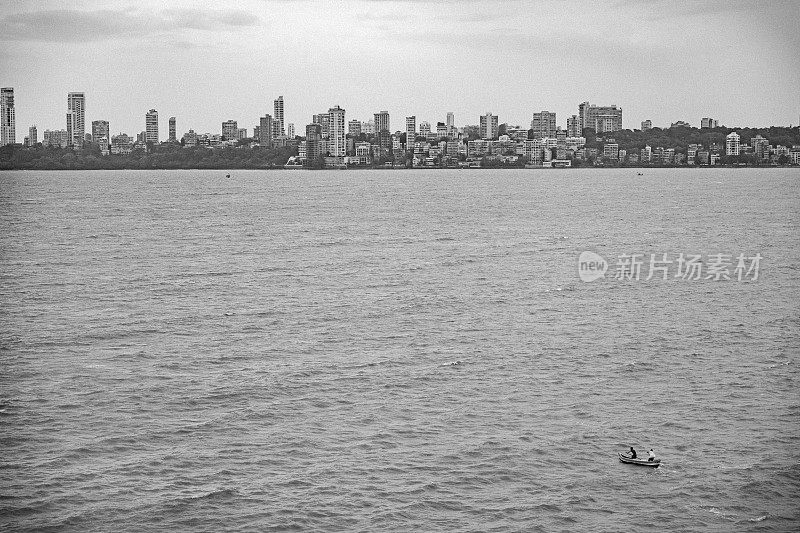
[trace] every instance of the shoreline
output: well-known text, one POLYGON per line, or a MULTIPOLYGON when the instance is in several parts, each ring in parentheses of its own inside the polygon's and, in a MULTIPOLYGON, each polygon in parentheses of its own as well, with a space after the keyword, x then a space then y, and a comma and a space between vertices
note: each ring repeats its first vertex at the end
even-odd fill
POLYGON ((560 167, 434 167, 367 167, 356 166, 344 168, 324 168, 320 169, 298 168, 268 167, 264 168, 252 167, 225 167, 215 168, 197 167, 175 168, 160 167, 146 168, 73 168, 69 169, 59 168, 0 168, 0 172, 31 172, 41 171, 47 172, 104 171, 195 171, 199 170, 224 172, 237 171, 290 171, 313 172, 360 171, 398 171, 402 170, 417 171, 469 170, 484 171, 522 170, 529 171, 555 171, 596 170, 634 170, 638 171, 667 169, 682 170, 717 169, 800 169, 800 165, 751 166, 747 165, 706 165, 702 166, 650 166, 644 167, 624 166, 582 166, 560 167))

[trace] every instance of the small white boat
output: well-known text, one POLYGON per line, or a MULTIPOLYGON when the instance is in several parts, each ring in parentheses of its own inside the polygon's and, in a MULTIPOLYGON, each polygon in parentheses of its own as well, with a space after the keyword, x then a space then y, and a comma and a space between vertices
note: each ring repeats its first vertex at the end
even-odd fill
POLYGON ((652 467, 658 467, 660 464, 660 459, 655 459, 651 461, 647 459, 641 458, 633 458, 625 454, 619 453, 619 460, 624 463, 633 464, 652 467))

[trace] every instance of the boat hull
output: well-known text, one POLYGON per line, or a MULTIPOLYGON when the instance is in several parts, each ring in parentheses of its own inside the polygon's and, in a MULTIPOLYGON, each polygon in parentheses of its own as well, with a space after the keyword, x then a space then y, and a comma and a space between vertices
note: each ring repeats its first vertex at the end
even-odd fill
POLYGON ((646 459, 632 458, 621 453, 619 453, 619 460, 624 463, 631 464, 642 465, 640 466, 658 467, 660 464, 660 459, 654 459, 653 461, 649 461, 646 459))

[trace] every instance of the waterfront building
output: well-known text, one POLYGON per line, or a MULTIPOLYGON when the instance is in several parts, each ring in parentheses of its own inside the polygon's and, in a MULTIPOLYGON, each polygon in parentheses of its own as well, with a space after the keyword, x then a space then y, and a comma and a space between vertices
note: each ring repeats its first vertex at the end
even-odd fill
POLYGON ((362 131, 362 123, 358 120, 353 119, 348 122, 348 134, 354 136, 352 137, 357 137, 361 135, 362 131))
POLYGON ((259 136, 258 140, 260 145, 264 147, 271 148, 272 146, 273 122, 273 117, 266 113, 265 116, 259 118, 259 136))
POLYGON ((321 128, 321 134, 323 139, 328 139, 330 135, 329 130, 329 110, 328 112, 312 115, 312 123, 320 124, 321 128))
POLYGON ((336 105, 335 107, 329 109, 329 148, 330 156, 335 157, 342 157, 346 155, 346 133, 345 110, 336 105))
POLYGON ((374 133, 378 133, 384 131, 390 132, 390 119, 388 111, 382 111, 374 114, 374 133))
POLYGON ((92 131, 91 135, 93 142, 99 145, 102 155, 109 155, 110 138, 111 140, 109 122, 105 120, 97 120, 92 122, 92 131))
POLYGON ((711 118, 702 118, 701 121, 701 129, 706 128, 717 128, 718 126, 718 120, 711 118))
POLYGON ((642 121, 641 124, 641 131, 646 131, 652 129, 652 122, 649 118, 648 120, 642 121))
POLYGON ((37 127, 38 126, 34 125, 29 127, 28 146, 35 146, 38 142, 38 132, 37 127))
POLYGON ((147 112, 146 117, 145 142, 150 142, 158 145, 159 140, 158 121, 158 112, 154 109, 152 109, 147 112))
POLYGON ((391 135, 388 130, 379 130, 376 134, 377 145, 380 147, 381 153, 386 152, 390 149, 391 145, 391 135))
POLYGON ((448 128, 446 124, 441 122, 437 122, 436 133, 436 138, 438 139, 447 138, 448 136, 448 128))
POLYGON ((420 123, 420 133, 419 131, 420 136, 425 137, 427 141, 431 134, 431 126, 429 122, 425 121, 424 121, 420 123))
POLYGON ((552 113, 548 111, 542 111, 538 113, 534 113, 531 123, 531 128, 533 131, 533 138, 541 138, 550 137, 554 135, 556 131, 556 113, 552 113))
POLYGON ((582 133, 580 120, 577 115, 571 115, 567 120, 567 133, 568 137, 580 137, 582 133))
POLYGON ((186 146, 197 146, 198 142, 198 134, 191 129, 186 133, 184 134, 182 140, 186 146))
POLYGON ((605 143, 603 150, 603 156, 608 158, 612 160, 617 160, 619 156, 619 145, 616 143, 605 143))
POLYGON ((283 96, 279 96, 278 98, 274 100, 274 121, 273 119, 274 135, 277 136, 283 136, 285 132, 284 127, 284 105, 283 96))
POLYGON ((85 114, 86 110, 85 95, 83 92, 68 92, 67 106, 68 110, 66 115, 68 140, 69 145, 81 146, 83 142, 85 133, 85 114))
POLYGON ((480 138, 490 140, 496 138, 498 134, 498 116, 494 115, 490 112, 487 112, 486 114, 480 117, 480 138))
POLYGON ((670 128, 681 127, 686 127, 688 128, 692 126, 688 123, 684 121, 678 121, 676 122, 671 124, 670 128))
POLYGON ((416 138, 416 116, 406 117, 406 150, 411 149, 408 147, 413 147, 414 142, 416 138))
POLYGON ((175 142, 177 141, 176 134, 176 116, 175 118, 174 116, 169 118, 169 136, 168 138, 169 142, 175 142))
POLYGON ((324 154, 324 152, 322 144, 323 142, 321 126, 319 123, 313 123, 306 126, 306 157, 311 163, 324 154))
POLYGON ((372 160, 371 155, 371 146, 369 142, 358 142, 355 146, 355 157, 357 158, 356 163, 363 165, 371 164, 372 160))
POLYGON ((598 133, 604 133, 616 131, 622 129, 622 108, 615 105, 607 106, 603 106, 591 105, 588 101, 580 104, 578 110, 578 115, 581 121, 581 131, 585 128, 592 128, 598 133))
POLYGON ((96 120, 91 123, 92 128, 92 132, 91 134, 94 142, 102 145, 103 143, 108 144, 110 141, 110 131, 109 122, 105 120, 96 120))
POLYGON ((13 87, 5 87, 0 90, 0 111, 1 115, 0 122, 0 146, 4 146, 8 144, 16 144, 15 129, 15 115, 14 92, 13 87))
POLYGON ((740 153, 740 137, 737 132, 732 132, 726 136, 726 155, 730 156, 732 155, 737 157, 740 153))
POLYGON ((754 152, 759 159, 764 159, 769 157, 770 151, 770 146, 768 140, 760 135, 756 135, 756 137, 751 138, 750 144, 752 147, 754 152))
POLYGON ((130 154, 133 149, 133 139, 126 134, 122 133, 111 137, 110 154, 130 154))
POLYGON ((63 148, 68 147, 69 139, 67 130, 52 130, 46 129, 43 134, 43 145, 46 146, 59 147, 63 148))
POLYGON ((221 133, 224 138, 228 140, 234 140, 238 139, 238 125, 237 121, 233 120, 229 120, 222 123, 222 131, 221 133))

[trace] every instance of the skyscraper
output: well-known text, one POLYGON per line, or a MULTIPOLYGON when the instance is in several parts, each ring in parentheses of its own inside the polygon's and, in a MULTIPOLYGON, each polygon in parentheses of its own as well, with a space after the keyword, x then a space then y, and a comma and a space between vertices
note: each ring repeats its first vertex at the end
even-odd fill
POLYGON ((446 124, 448 128, 449 130, 449 128, 454 126, 454 113, 452 112, 448 112, 446 117, 446 124))
POLYGON ((81 146, 83 142, 85 133, 85 113, 86 109, 85 100, 85 96, 83 92, 69 92, 68 97, 67 126, 68 145, 81 146))
POLYGON ((406 150, 414 149, 413 148, 416 136, 416 116, 406 117, 406 150))
POLYGON ((264 117, 260 117, 259 122, 259 144, 264 147, 270 148, 272 147, 273 117, 267 113, 264 117))
POLYGON ((531 128, 533 131, 533 138, 549 138, 555 136, 556 128, 556 113, 552 113, 548 111, 542 111, 538 113, 534 113, 531 124, 531 128))
POLYGON ((176 133, 176 116, 175 118, 174 116, 169 118, 169 139, 168 137, 169 142, 177 142, 176 133))
POLYGON ((38 126, 34 125, 29 128, 29 146, 35 146, 38 142, 38 132, 37 127, 38 126))
POLYGON ((480 117, 480 138, 489 140, 497 138, 498 133, 498 116, 494 115, 491 112, 487 112, 486 114, 480 117))
POLYGON ((151 109, 146 115, 146 134, 145 138, 146 142, 159 143, 158 117, 158 113, 155 109, 151 109))
POLYGON ((308 161, 313 163, 321 154, 321 126, 317 123, 306 125, 306 157, 308 161))
POLYGON ((351 136, 357 137, 361 135, 362 130, 362 126, 360 120, 353 119, 348 122, 348 134, 353 135, 351 136))
POLYGON ((374 125, 375 129, 374 132, 378 133, 382 131, 390 132, 390 119, 388 111, 382 111, 374 114, 374 125))
POLYGON ((14 91, 12 87, 0 88, 0 111, 2 115, 0 122, 0 146, 4 146, 8 144, 13 144, 16 142, 15 137, 15 118, 14 91))
POLYGON ((290 140, 295 138, 295 124, 290 122, 287 126, 287 136, 290 140))
POLYGON ((345 110, 341 108, 337 105, 329 110, 329 151, 331 156, 340 157, 346 155, 346 133, 345 110))
POLYGON ((283 96, 279 96, 274 102, 274 123, 275 133, 280 136, 284 135, 284 105, 283 96))

